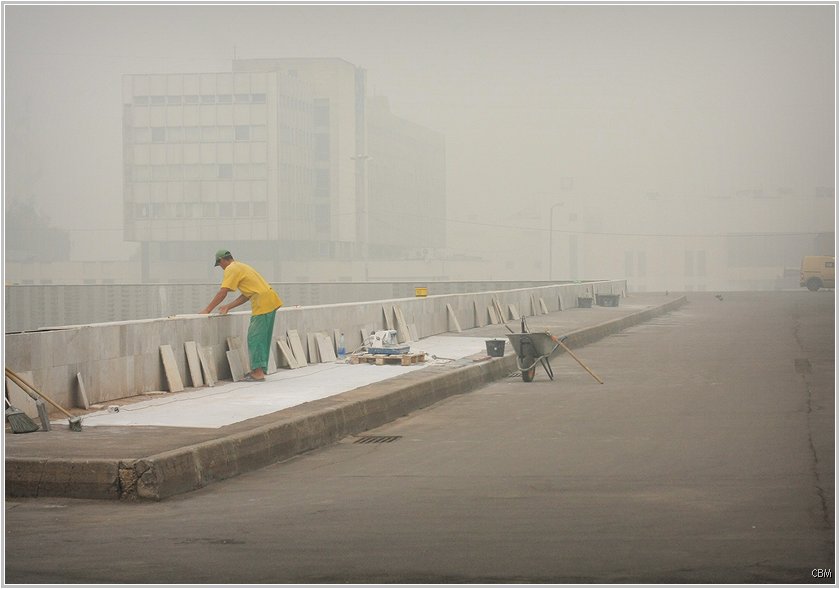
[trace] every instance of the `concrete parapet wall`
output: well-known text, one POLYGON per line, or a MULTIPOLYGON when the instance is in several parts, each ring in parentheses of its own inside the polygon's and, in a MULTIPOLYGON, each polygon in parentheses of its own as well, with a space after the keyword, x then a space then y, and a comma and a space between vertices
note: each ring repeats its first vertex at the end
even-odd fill
MULTIPOLYGON (((197 312, 204 307, 218 290, 218 283, 192 283, 186 284, 40 285, 5 285, 5 320, 4 331, 8 333, 71 325, 160 318, 172 315, 197 312)), ((272 283, 273 287, 282 297, 287 306, 306 306, 414 297, 416 287, 426 288, 431 295, 494 291, 551 285, 566 282, 522 281, 424 281, 420 282, 386 282, 272 283)))
MULTIPOLYGON (((225 353, 229 336, 240 336, 244 346, 250 315, 247 311, 221 316, 190 316, 85 325, 41 331, 5 334, 6 366, 18 372, 32 372, 34 386, 67 408, 81 406, 76 374, 82 374, 88 400, 92 404, 168 389, 160 353, 160 345, 171 345, 184 385, 190 385, 184 344, 190 340, 209 350, 220 379, 230 379, 230 372, 225 353)), ((394 307, 400 308, 407 322, 415 324, 420 338, 454 330, 447 307, 451 307, 462 330, 489 324, 487 308, 495 298, 507 315, 509 305, 514 305, 524 317, 539 314, 539 299, 543 300, 549 313, 577 306, 577 297, 598 294, 620 294, 626 291, 626 280, 607 281, 555 285, 474 293, 454 294, 302 307, 284 307, 278 310, 273 339, 285 339, 288 330, 297 329, 305 348, 308 333, 322 332, 332 336, 334 328, 343 331, 348 353, 362 345, 361 331, 386 329, 389 321, 395 326, 394 307), (532 298, 538 305, 533 309, 532 298)))

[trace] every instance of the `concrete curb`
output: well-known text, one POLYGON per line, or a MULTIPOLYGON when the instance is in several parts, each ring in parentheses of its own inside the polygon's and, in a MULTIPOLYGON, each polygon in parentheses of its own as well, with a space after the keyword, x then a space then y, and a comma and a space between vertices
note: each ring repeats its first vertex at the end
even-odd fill
MULTIPOLYGON (((76 498, 136 500, 160 500, 273 464, 338 441, 345 437, 377 427, 456 394, 465 393, 505 377, 517 368, 515 355, 509 351, 504 357, 478 363, 467 360, 414 372, 280 412, 277 421, 243 432, 138 459, 109 460, 43 459, 6 458, 6 496, 60 496, 76 498)), ((665 304, 591 327, 569 333, 564 343, 571 348, 582 346, 677 308, 687 301, 684 296, 665 304)))

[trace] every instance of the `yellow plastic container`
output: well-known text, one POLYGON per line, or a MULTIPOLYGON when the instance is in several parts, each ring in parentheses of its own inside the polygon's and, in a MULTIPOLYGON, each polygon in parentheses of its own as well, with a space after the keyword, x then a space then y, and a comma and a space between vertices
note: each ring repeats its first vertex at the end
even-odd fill
POLYGON ((427 295, 427 288, 425 287, 416 287, 415 290, 415 296, 418 297, 426 297, 427 295))

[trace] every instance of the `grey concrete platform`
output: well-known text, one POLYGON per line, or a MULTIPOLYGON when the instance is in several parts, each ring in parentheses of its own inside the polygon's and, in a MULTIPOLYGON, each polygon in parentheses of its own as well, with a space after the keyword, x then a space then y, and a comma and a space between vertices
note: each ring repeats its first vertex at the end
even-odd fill
MULTIPOLYGON (((141 426, 118 427, 100 426, 83 428, 83 432, 72 432, 65 426, 55 425, 52 431, 13 435, 7 425, 4 438, 6 497, 55 496, 98 499, 159 500, 272 464, 376 427, 455 394, 464 393, 511 374, 517 367, 511 346, 507 344, 504 358, 491 358, 481 353, 444 364, 438 364, 328 397, 217 428, 141 426)), ((576 348, 681 306, 686 300, 684 296, 646 294, 623 297, 618 307, 577 308, 525 318, 531 331, 549 330, 553 335, 565 336, 568 348, 576 348)), ((506 330, 502 325, 491 325, 450 335, 454 337, 505 338, 506 330)), ((518 332, 518 322, 509 320, 508 325, 518 332)), ((570 357, 555 361, 574 362, 570 357)))

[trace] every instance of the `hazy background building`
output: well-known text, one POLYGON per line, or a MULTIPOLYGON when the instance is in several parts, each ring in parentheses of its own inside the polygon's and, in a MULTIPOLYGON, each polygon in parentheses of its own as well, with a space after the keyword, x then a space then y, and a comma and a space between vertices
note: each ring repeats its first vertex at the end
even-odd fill
MULTIPOLYGON (((126 75, 123 80, 125 177, 125 239, 141 244, 141 281, 146 282, 184 282, 212 279, 211 254, 222 246, 259 267, 270 280, 335 279, 335 266, 322 261, 401 260, 446 245, 446 210, 444 140, 441 134, 390 114, 385 99, 374 100, 368 105, 365 70, 341 59, 260 59, 234 61, 232 72, 214 73, 126 75), (397 226, 387 217, 397 212, 397 226), (405 217, 414 218, 423 222, 404 223, 405 217)), ((341 277, 346 280, 364 278, 345 271, 341 277)))
POLYGON ((7 283, 60 283, 219 280, 206 261, 218 247, 231 247, 279 280, 583 279, 626 276, 634 289, 665 290, 792 287, 801 255, 834 253, 836 206, 836 4, 666 5, 539 4, 535 5, 4 5, 5 277, 7 283))

